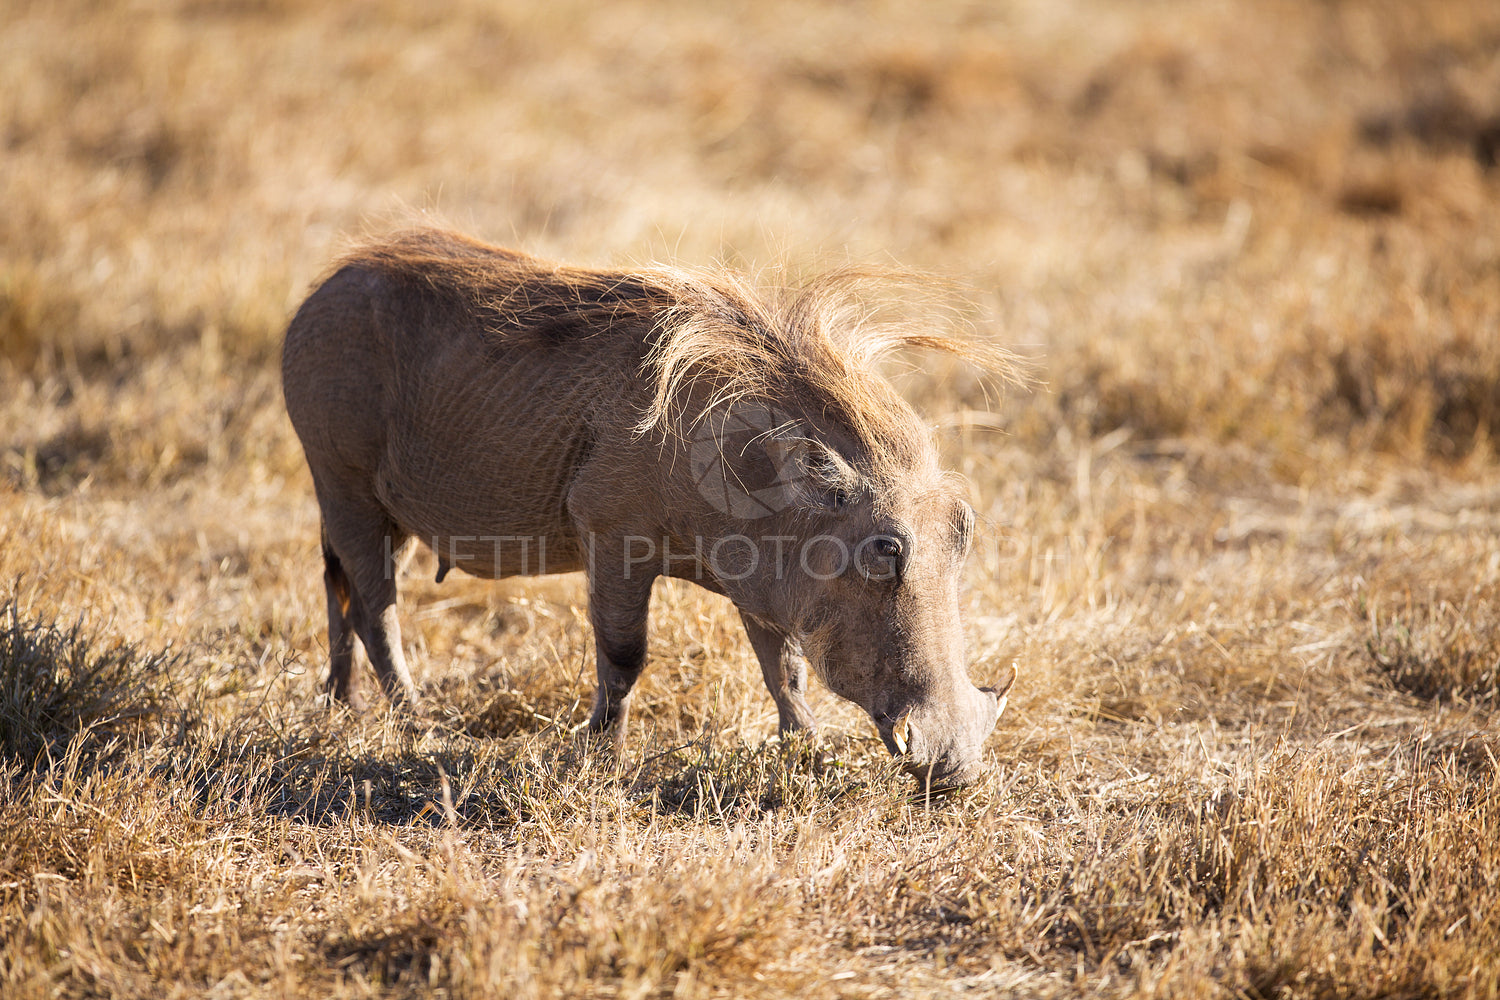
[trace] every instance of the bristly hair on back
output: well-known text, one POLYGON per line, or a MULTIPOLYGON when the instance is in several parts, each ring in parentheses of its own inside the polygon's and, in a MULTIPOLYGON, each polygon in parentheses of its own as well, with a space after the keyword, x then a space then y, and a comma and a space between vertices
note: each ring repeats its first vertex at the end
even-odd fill
POLYGON ((913 319, 895 307, 910 300, 893 300, 893 291, 915 292, 920 300, 933 285, 901 274, 848 266, 831 270, 798 287, 763 290, 743 273, 719 269, 655 268, 647 272, 650 281, 670 290, 672 305, 661 314, 642 370, 653 386, 652 400, 636 428, 639 434, 662 428, 685 430, 683 404, 689 389, 710 386, 708 410, 748 400, 773 402, 790 387, 805 386, 811 402, 846 425, 862 442, 891 446, 907 435, 910 411, 878 371, 880 361, 901 351, 935 351, 959 357, 998 382, 1025 383, 1025 366, 1008 350, 974 340, 930 332, 931 314, 913 319))
POLYGON ((880 360, 902 350, 935 351, 960 357, 1000 382, 1025 382, 1024 366, 1007 350, 978 341, 928 332, 941 326, 928 309, 911 318, 905 307, 926 300, 941 283, 897 272, 848 266, 833 269, 797 288, 769 286, 735 270, 662 265, 616 270, 559 265, 438 228, 406 230, 355 248, 335 266, 359 266, 440 294, 459 296, 482 317, 490 337, 568 338, 623 324, 646 331, 647 350, 639 373, 650 385, 650 398, 635 427, 636 433, 688 434, 695 419, 740 401, 776 403, 801 388, 806 406, 842 423, 863 443, 897 451, 916 432, 910 410, 878 371, 880 360), (699 399, 695 413, 685 408, 689 394, 699 399))
POLYGON ((453 231, 419 227, 365 242, 344 255, 333 267, 356 266, 434 293, 456 297, 479 315, 489 335, 499 338, 522 337, 566 337, 569 333, 590 334, 621 321, 650 325, 653 316, 670 307, 669 291, 636 272, 562 265, 518 251, 493 246, 453 231))

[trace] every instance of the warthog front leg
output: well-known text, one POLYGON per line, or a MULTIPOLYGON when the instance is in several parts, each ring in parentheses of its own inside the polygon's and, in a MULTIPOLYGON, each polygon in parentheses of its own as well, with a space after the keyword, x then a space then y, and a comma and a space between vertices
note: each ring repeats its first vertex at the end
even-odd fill
POLYGON ((807 662, 792 639, 762 624, 747 614, 741 613, 742 622, 759 661, 765 682, 778 708, 780 733, 784 735, 801 731, 812 731, 815 727, 815 718, 805 700, 807 680, 807 662))
POLYGON ((594 564, 590 569, 590 616, 595 634, 598 686, 587 730, 593 734, 613 729, 619 738, 623 738, 628 722, 630 694, 643 669, 646 658, 648 607, 653 576, 639 572, 622 574, 619 569, 625 564, 622 559, 613 557, 602 549, 594 552, 594 564))

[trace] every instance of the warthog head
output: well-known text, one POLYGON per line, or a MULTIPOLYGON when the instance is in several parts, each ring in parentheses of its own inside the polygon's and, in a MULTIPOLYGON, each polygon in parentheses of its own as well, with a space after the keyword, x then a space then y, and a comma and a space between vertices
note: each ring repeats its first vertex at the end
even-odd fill
POLYGON ((928 788, 970 784, 981 772, 981 747, 1003 711, 1014 671, 999 689, 975 687, 967 673, 959 590, 961 571, 974 534, 975 516, 956 477, 942 472, 925 428, 893 393, 876 391, 864 403, 862 426, 842 426, 784 400, 777 406, 746 404, 713 422, 713 449, 700 448, 697 483, 722 514, 732 517, 731 534, 720 534, 711 562, 723 588, 744 612, 794 641, 829 688, 869 713, 888 749, 928 788))
POLYGON ((952 483, 939 478, 904 482, 863 477, 829 450, 815 461, 837 483, 821 487, 813 517, 805 507, 790 519, 804 524, 802 553, 783 591, 785 612, 813 665, 834 692, 862 707, 873 719, 885 744, 921 782, 939 786, 969 783, 979 775, 981 746, 994 728, 1004 705, 1004 693, 976 687, 968 678, 959 594, 959 576, 973 536, 974 514, 952 483))

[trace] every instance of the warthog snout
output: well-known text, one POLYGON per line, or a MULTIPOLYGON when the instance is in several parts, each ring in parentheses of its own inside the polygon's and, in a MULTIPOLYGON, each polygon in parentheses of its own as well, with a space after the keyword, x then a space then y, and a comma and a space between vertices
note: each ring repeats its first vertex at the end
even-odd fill
POLYGON ((884 713, 875 717, 877 729, 887 748, 923 787, 933 790, 954 788, 973 783, 983 772, 981 749, 986 737, 993 731, 1007 704, 1009 690, 1018 675, 1013 666, 1003 683, 996 687, 978 687, 958 704, 950 703, 913 706, 893 717, 884 713))

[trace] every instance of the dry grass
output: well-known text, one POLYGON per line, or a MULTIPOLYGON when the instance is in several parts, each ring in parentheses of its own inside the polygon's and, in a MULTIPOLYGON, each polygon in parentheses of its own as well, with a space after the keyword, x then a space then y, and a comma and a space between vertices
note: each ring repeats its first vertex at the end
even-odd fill
POLYGON ((11 3, 0 24, 0 676, 0 991, 7 996, 1118 996, 1335 997, 1500 996, 1500 694, 1500 10, 1486 0, 811 5, 458 3, 430 14, 405 3, 11 3), (826 264, 895 261, 963 284, 950 309, 975 331, 1034 359, 1042 384, 998 398, 943 362, 900 375, 905 391, 935 418, 947 458, 970 477, 986 530, 968 570, 968 625, 977 678, 1023 665, 981 786, 938 804, 913 801, 863 717, 820 691, 821 744, 774 742, 775 715, 731 608, 684 585, 659 588, 635 738, 618 762, 565 736, 592 690, 582 584, 571 577, 490 585, 413 566, 404 604, 411 658, 427 702, 416 718, 331 712, 317 700, 325 641, 313 491, 279 401, 274 358, 287 314, 347 235, 417 215, 581 264, 671 259, 806 273, 826 264))

